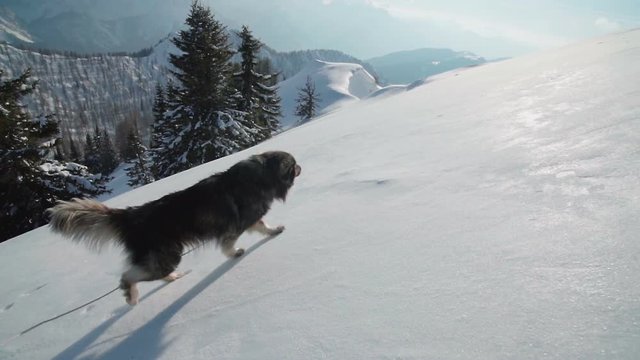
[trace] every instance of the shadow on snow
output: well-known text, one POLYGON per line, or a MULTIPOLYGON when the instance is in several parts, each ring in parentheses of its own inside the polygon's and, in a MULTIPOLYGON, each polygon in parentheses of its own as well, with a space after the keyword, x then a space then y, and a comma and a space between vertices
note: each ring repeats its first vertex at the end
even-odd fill
MULTIPOLYGON (((159 357, 171 343, 163 340, 163 328, 170 320, 174 316, 186 305, 208 287, 239 263, 244 258, 274 237, 272 236, 263 239, 249 247, 241 258, 235 259, 229 259, 220 265, 208 275, 174 302, 141 327, 128 334, 121 336, 126 338, 118 344, 104 353, 86 356, 80 358, 87 359, 120 359, 140 356, 151 359, 159 357)), ((122 307, 117 315, 109 319, 54 357, 52 360, 77 359, 87 350, 99 344, 92 343, 129 311, 129 307, 122 307)), ((141 301, 163 288, 166 284, 156 288, 141 298, 141 301)))

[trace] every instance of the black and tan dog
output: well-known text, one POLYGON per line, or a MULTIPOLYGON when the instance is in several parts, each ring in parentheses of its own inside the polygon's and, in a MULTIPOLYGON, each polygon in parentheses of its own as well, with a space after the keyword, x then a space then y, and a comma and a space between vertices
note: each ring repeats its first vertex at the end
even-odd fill
POLYGON ((139 296, 136 282, 163 279, 171 282, 182 275, 175 272, 185 248, 212 241, 219 245, 227 257, 238 257, 243 255, 244 249, 235 247, 236 240, 245 230, 254 231, 267 235, 276 235, 285 230, 283 226, 271 228, 261 219, 268 211, 274 199, 285 200, 288 191, 302 170, 290 153, 273 151, 253 156, 236 164, 224 172, 213 175, 186 189, 168 195, 140 206, 121 209, 110 208, 95 200, 77 199, 60 203, 49 210, 51 227, 54 231, 95 247, 114 241, 125 249, 130 267, 122 276, 120 285, 130 306, 137 304, 139 296))

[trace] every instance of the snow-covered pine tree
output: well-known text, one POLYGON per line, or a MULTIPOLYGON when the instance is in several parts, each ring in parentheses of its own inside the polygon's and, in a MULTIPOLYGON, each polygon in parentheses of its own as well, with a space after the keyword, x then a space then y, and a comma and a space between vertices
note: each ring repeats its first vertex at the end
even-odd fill
POLYGON ((303 123, 307 121, 316 116, 317 109, 320 99, 316 92, 316 88, 314 83, 310 76, 307 76, 305 86, 299 89, 298 96, 296 100, 297 104, 295 114, 297 116, 300 118, 299 123, 303 123))
POLYGON ((254 37, 247 26, 243 26, 241 32, 237 33, 241 40, 241 44, 238 50, 242 58, 239 71, 233 74, 240 94, 237 106, 239 110, 246 112, 259 131, 258 141, 262 141, 270 137, 279 128, 280 106, 280 98, 277 93, 277 73, 272 73, 268 62, 259 62, 257 57, 262 46, 261 42, 254 37))
POLYGON ((169 59, 175 70, 171 71, 177 82, 173 91, 167 90, 167 108, 164 119, 163 144, 154 144, 154 170, 159 179, 229 154, 256 142, 257 132, 249 120, 244 118, 245 113, 234 110, 232 100, 235 93, 231 81, 232 75, 230 59, 233 54, 229 44, 226 28, 212 16, 211 10, 196 0, 192 3, 190 12, 186 20, 187 29, 181 31, 171 40, 180 51, 180 55, 171 54, 169 59))
POLYGON ((125 170, 129 178, 128 185, 135 187, 145 185, 154 181, 151 169, 148 150, 142 143, 137 128, 137 123, 135 126, 130 129, 130 133, 127 137, 127 149, 126 153, 131 157, 124 159, 129 166, 125 170))
POLYGON ((0 242, 46 223, 45 210, 54 205, 56 201, 79 197, 95 196, 105 191, 104 186, 100 184, 97 178, 88 173, 86 167, 72 163, 64 163, 53 160, 52 148, 59 135, 58 123, 50 116, 42 116, 32 120, 21 104, 22 97, 31 94, 35 87, 35 82, 29 82, 30 72, 28 70, 16 79, 6 81, 2 79, 4 72, 0 69, 0 197, 2 201, 0 208, 0 242))

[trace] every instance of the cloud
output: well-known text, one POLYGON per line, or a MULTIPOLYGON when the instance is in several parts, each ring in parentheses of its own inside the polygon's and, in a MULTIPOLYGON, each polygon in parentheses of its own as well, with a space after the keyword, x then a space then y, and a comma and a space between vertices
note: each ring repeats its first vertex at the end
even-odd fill
POLYGON ((331 5, 333 2, 333 0, 322 0, 322 4, 325 5, 331 5))
POLYGON ((623 26, 619 23, 615 21, 613 21, 605 17, 600 17, 595 20, 595 26, 599 29, 607 33, 619 31, 623 29, 623 26))
POLYGON ((533 32, 510 24, 488 21, 474 16, 446 11, 432 10, 422 7, 416 6, 414 1, 408 0, 401 1, 377 0, 365 0, 369 5, 385 11, 396 18, 414 21, 428 21, 443 24, 474 33, 485 38, 500 38, 526 45, 539 48, 551 47, 566 44, 569 40, 555 36, 533 32))

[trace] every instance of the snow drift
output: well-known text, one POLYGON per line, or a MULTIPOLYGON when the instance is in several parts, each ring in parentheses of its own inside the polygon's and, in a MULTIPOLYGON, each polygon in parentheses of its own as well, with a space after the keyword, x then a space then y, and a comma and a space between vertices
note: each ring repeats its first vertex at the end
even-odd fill
POLYGON ((117 285, 121 255, 117 249, 96 254, 50 233, 45 227, 0 244, 0 283, 0 356, 4 359, 425 359, 636 359, 640 353, 640 250, 639 121, 640 68, 640 31, 630 31, 543 53, 471 69, 395 96, 362 101, 285 133, 259 146, 115 197, 106 204, 118 207, 142 203, 189 185, 254 153, 276 148, 294 153, 304 170, 284 206, 276 205, 266 219, 274 225, 284 223, 288 230, 269 242, 247 235, 239 240, 249 251, 239 260, 225 260, 215 249, 203 248, 185 256, 179 269, 193 272, 169 286, 156 282, 141 286, 142 302, 131 309, 117 292, 95 303, 15 338, 20 331, 106 293, 117 285))

